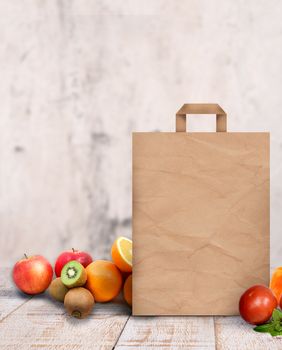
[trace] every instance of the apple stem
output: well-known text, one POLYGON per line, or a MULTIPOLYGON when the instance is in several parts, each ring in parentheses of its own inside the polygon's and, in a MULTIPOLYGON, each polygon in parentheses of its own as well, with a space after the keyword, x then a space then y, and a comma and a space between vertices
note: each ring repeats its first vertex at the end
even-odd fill
POLYGON ((28 258, 28 257, 26 253, 24 253, 24 256, 27 260, 28 258))
POLYGON ((72 251, 75 252, 75 250, 76 249, 72 248, 72 251))

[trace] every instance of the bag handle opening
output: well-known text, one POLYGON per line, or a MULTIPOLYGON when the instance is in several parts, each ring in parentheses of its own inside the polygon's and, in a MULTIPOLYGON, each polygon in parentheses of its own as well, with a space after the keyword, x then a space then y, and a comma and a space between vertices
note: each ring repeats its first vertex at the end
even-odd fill
POLYGON ((216 132, 227 132, 227 115, 223 109, 217 104, 184 104, 179 110, 176 114, 176 132, 187 132, 187 126, 186 115, 191 114, 216 114, 216 132))

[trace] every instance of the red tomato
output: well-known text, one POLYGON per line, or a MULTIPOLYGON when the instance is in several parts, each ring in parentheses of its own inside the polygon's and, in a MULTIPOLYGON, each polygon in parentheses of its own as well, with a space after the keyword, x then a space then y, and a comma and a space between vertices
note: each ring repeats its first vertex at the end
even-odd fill
POLYGON ((247 289, 241 297, 239 303, 239 309, 241 316, 246 322, 257 325, 262 324, 268 321, 271 317, 273 311, 277 306, 277 300, 274 295, 270 289, 262 285, 256 285, 248 289, 247 289))

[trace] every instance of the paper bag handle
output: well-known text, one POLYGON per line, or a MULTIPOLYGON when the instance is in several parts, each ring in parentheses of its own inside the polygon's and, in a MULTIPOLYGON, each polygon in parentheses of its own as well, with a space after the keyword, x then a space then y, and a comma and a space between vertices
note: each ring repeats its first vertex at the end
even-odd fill
POLYGON ((185 132, 187 128, 187 124, 186 117, 187 114, 216 114, 216 132, 227 132, 227 116, 224 110, 217 104, 184 104, 179 110, 176 114, 176 132, 185 132))

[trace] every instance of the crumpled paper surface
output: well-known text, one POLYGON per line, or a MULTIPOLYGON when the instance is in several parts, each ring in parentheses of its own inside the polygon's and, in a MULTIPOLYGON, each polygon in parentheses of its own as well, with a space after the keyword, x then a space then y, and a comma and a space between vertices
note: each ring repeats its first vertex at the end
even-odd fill
POLYGON ((133 133, 133 301, 133 315, 237 315, 239 299, 244 290, 253 284, 269 284, 269 133, 133 133))

